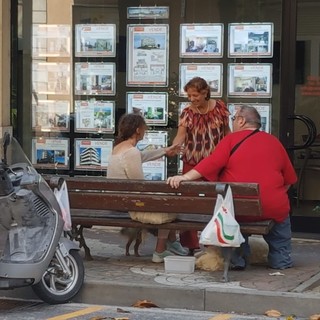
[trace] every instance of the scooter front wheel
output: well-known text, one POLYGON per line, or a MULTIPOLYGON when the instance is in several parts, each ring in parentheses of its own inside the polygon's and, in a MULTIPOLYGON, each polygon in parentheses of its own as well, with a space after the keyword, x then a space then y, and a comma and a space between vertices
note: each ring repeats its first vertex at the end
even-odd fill
POLYGON ((35 293, 44 301, 50 304, 56 304, 65 303, 71 300, 79 291, 82 286, 84 278, 84 268, 82 259, 77 250, 71 250, 68 255, 64 258, 65 262, 69 268, 71 274, 67 275, 63 272, 63 269, 55 255, 39 283, 32 286, 35 293))

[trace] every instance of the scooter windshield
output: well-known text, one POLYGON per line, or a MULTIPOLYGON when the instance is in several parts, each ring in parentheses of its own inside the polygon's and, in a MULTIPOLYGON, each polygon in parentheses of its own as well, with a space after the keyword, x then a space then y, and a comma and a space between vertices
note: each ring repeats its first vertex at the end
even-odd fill
POLYGON ((0 141, 0 150, 1 162, 6 162, 6 164, 10 166, 19 163, 25 163, 29 165, 29 166, 33 166, 32 165, 30 161, 24 152, 19 143, 16 139, 12 137, 8 137, 6 142, 6 138, 1 138, 0 141))
POLYGON ((34 262, 40 260, 46 253, 51 243, 56 231, 56 227, 59 216, 54 208, 56 205, 54 195, 52 191, 40 175, 34 168, 17 141, 13 138, 6 141, 4 137, 1 142, 0 185, 0 263, 7 262, 20 263, 30 261, 34 262))

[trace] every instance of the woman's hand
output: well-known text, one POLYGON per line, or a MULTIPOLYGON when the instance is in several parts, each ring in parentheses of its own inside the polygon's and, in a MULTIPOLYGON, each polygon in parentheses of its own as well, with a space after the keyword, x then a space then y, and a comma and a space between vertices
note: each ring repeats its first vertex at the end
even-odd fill
POLYGON ((170 177, 168 178, 166 183, 170 185, 173 188, 178 188, 180 184, 181 181, 187 181, 188 179, 183 175, 175 175, 177 176, 170 177))
POLYGON ((166 156, 170 157, 175 156, 180 153, 183 152, 183 146, 182 148, 181 144, 174 144, 169 147, 165 148, 164 147, 166 156))

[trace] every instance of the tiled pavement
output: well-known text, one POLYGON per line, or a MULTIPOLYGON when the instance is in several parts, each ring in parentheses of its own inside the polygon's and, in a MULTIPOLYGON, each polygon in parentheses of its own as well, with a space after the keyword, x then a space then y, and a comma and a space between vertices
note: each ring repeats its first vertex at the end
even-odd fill
MULTIPOLYGON (((286 270, 272 270, 263 265, 251 265, 244 271, 229 271, 230 283, 221 282, 222 271, 210 272, 197 270, 191 274, 165 274, 164 265, 151 263, 151 259, 155 242, 155 238, 149 234, 140 248, 141 257, 129 256, 124 256, 126 239, 120 235, 119 230, 115 228, 96 227, 85 231, 85 235, 94 260, 85 262, 86 277, 84 286, 74 302, 125 306, 129 306, 139 299, 151 300, 160 307, 199 310, 261 314, 270 309, 276 309, 285 314, 294 314, 301 317, 313 314, 320 314, 320 239, 293 238, 293 258, 295 263, 294 267, 286 270)), ((7 296, 34 297, 29 288, 14 291, 7 296)))

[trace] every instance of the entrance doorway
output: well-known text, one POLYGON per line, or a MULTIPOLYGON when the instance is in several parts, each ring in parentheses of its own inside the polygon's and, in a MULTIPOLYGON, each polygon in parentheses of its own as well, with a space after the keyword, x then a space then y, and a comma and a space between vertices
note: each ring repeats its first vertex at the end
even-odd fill
POLYGON ((294 231, 309 232, 319 232, 320 218, 320 111, 320 22, 318 18, 320 11, 320 4, 318 1, 298 0, 297 15, 297 43, 301 43, 297 50, 296 59, 298 68, 295 73, 301 76, 296 78, 295 103, 295 115, 301 116, 308 120, 308 124, 300 118, 295 117, 294 126, 294 164, 299 178, 298 182, 293 191, 292 198, 292 222, 294 231), (313 126, 310 131, 309 125, 313 126))

